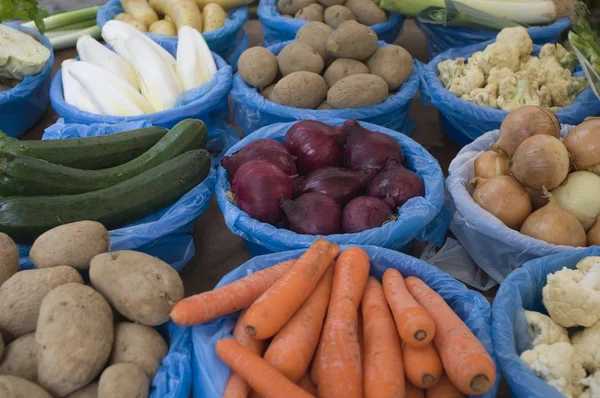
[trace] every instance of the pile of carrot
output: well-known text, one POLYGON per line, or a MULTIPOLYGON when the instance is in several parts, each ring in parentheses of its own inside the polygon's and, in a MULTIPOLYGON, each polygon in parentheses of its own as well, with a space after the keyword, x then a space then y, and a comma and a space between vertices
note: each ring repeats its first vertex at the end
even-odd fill
POLYGON ((255 273, 212 291, 189 297, 176 304, 171 313, 172 321, 183 326, 190 326, 210 321, 227 314, 242 310, 231 338, 221 339, 216 345, 216 355, 233 370, 222 395, 226 398, 258 397, 273 398, 303 398, 310 397, 333 398, 406 398, 420 397, 451 398, 485 394, 494 385, 496 374, 494 362, 477 338, 440 296, 421 280, 415 277, 404 278, 396 269, 389 269, 384 273, 381 284, 375 277, 369 277, 370 265, 368 255, 361 248, 353 247, 340 252, 339 246, 318 238, 300 258, 284 262, 255 273))

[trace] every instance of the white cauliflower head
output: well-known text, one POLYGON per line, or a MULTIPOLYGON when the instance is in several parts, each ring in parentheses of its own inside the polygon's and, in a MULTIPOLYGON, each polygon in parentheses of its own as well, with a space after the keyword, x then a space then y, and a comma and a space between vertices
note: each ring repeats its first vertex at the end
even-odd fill
POLYGON ((487 46, 483 52, 484 56, 491 68, 495 67, 500 68, 506 67, 514 71, 518 71, 520 65, 519 52, 519 48, 513 45, 496 42, 487 46))
POLYGON ((580 381, 583 386, 587 387, 583 393, 578 398, 596 398, 600 397, 600 371, 599 371, 580 381))
POLYGON ((505 67, 503 68, 499 68, 495 67, 490 70, 487 82, 489 84, 494 84, 498 86, 500 85, 500 83, 504 78, 509 77, 514 77, 515 73, 510 69, 505 67))
POLYGON ((485 76, 482 70, 476 66, 464 64, 464 59, 459 58, 455 60, 446 60, 438 64, 439 78, 442 83, 447 90, 460 97, 471 92, 473 89, 483 87, 485 83, 485 76))
POLYGON ((600 372, 600 321, 592 326, 584 329, 581 331, 574 334, 571 341, 575 351, 581 358, 582 365, 588 373, 600 372))
POLYGON ((569 342, 567 330, 563 327, 557 324, 549 317, 539 312, 529 311, 525 310, 525 315, 528 327, 530 339, 534 347, 541 344, 553 344, 559 342, 569 342))
POLYGON ((541 49, 539 55, 540 59, 548 59, 548 58, 556 60, 562 67, 572 71, 577 64, 577 60, 576 56, 565 48, 559 43, 555 44, 547 43, 541 49))
POLYGON ((475 88, 468 94, 463 95, 461 98, 466 101, 476 104, 476 105, 489 107, 497 109, 497 104, 498 86, 495 84, 489 84, 483 88, 475 88))
POLYGON ((540 105, 546 107, 550 108, 552 105, 552 98, 551 91, 549 87, 545 85, 544 85, 539 88, 538 93, 540 97, 540 105))
POLYGON ((533 42, 527 31, 525 27, 519 26, 502 29, 498 34, 496 38, 496 42, 516 47, 519 53, 519 57, 524 57, 529 55, 533 50, 533 42))
POLYGON ((527 105, 533 105, 540 106, 541 100, 538 91, 539 87, 535 82, 531 82, 527 77, 515 77, 504 78, 501 82, 499 88, 499 95, 497 101, 498 107, 503 110, 508 111, 527 105))

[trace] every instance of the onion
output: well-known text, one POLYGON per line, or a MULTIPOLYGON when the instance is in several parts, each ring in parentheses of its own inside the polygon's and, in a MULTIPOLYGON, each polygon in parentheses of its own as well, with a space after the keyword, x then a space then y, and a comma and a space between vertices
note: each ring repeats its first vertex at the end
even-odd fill
POLYGON ((227 171, 230 176, 233 176, 240 166, 251 160, 265 160, 279 167, 285 174, 292 175, 296 174, 296 167, 293 156, 289 153, 286 147, 280 142, 270 139, 261 139, 252 142, 242 149, 231 156, 222 157, 221 164, 223 168, 227 171))
POLYGON ((290 176, 288 176, 276 166, 264 160, 253 160, 243 164, 237 171, 234 176, 231 186, 231 191, 234 203, 251 217, 265 223, 274 224, 278 223, 283 217, 283 213, 278 205, 281 198, 291 198, 293 194, 293 184, 290 176))
POLYGON ((365 196, 360 196, 350 201, 343 210, 342 221, 342 229, 344 233, 355 233, 382 226, 387 221, 392 220, 392 212, 389 206, 384 202, 377 198, 365 196))
POLYGON ((586 170, 600 175, 600 119, 596 118, 595 119, 587 120, 572 129, 566 136, 563 142, 572 157, 574 168, 577 170, 586 170))
POLYGON ((548 204, 548 199, 546 195, 547 194, 544 194, 543 190, 538 191, 529 189, 530 188, 526 188, 526 189, 530 196, 531 200, 532 210, 536 210, 548 204))
POLYGON ((600 216, 598 216, 596 221, 594 225, 589 231, 587 234, 587 245, 589 246, 596 245, 600 245, 600 216))
POLYGON ((579 171, 570 174, 563 184, 552 190, 552 195, 554 199, 559 206, 573 215, 579 220, 586 231, 590 230, 596 221, 598 214, 600 214, 600 177, 593 173, 586 171, 579 171))
POLYGON ((492 151, 487 151, 482 153, 475 159, 474 166, 474 176, 476 177, 489 178, 501 175, 509 175, 507 165, 508 159, 505 155, 492 151))
POLYGON ((285 213, 287 227, 296 233, 312 235, 329 235, 341 232, 341 222, 342 210, 338 203, 329 196, 319 193, 307 193, 302 195, 295 200, 285 199, 281 199, 280 206, 285 213))
POLYGON ((419 196, 423 197, 425 193, 423 181, 418 175, 402 166, 399 158, 390 158, 386 163, 385 167, 371 182, 367 190, 367 195, 381 199, 392 209, 396 209, 400 207, 411 198, 419 196))
POLYGON ((499 137, 497 141, 492 147, 495 151, 501 151, 510 157, 512 157, 518 147, 523 141, 532 136, 542 134, 549 135, 560 139, 560 131, 561 127, 558 119, 555 114, 546 108, 535 106, 524 106, 511 111, 505 118, 500 128, 499 137))
POLYGON ((522 184, 528 188, 535 190, 542 190, 544 187, 549 190, 552 190, 563 182, 567 176, 570 166, 570 160, 568 151, 560 140, 549 135, 535 135, 522 142, 508 163, 508 167, 511 174, 522 184))
POLYGON ((487 179, 475 177, 471 182, 475 187, 472 197, 477 204, 500 220, 508 227, 514 229, 520 228, 523 223, 531 213, 531 203, 529 195, 523 186, 514 178, 510 176, 497 176, 487 179))
POLYGON ((337 201, 341 206, 345 206, 350 200, 362 194, 365 190, 370 180, 370 175, 364 171, 354 171, 338 167, 327 167, 311 172, 304 180, 304 184, 301 193, 314 192, 322 193, 331 197, 337 201))
POLYGON ((552 244, 579 247, 586 245, 586 233, 578 219, 574 216, 560 207, 549 193, 549 203, 545 206, 531 214, 525 221, 520 231, 523 234, 552 244))

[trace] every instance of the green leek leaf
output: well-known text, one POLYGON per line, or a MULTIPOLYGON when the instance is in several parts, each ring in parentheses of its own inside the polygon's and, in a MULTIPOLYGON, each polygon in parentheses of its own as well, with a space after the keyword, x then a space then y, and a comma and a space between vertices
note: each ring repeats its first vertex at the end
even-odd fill
POLYGON ((422 22, 450 27, 457 27, 473 29, 498 30, 509 27, 520 26, 518 23, 486 13, 468 6, 462 3, 451 0, 445 0, 445 8, 439 7, 428 7, 423 10, 417 15, 417 19, 422 22))

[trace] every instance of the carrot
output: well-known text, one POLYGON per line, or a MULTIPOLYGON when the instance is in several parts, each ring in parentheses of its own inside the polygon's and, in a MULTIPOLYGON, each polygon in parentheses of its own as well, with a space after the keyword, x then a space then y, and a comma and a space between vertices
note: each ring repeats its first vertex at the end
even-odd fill
POLYGON ((385 296, 388 302, 394 317, 400 337, 405 343, 418 347, 422 347, 431 342, 435 334, 435 323, 430 315, 410 294, 407 289, 403 278, 399 271, 391 268, 386 270, 383 276, 383 285, 385 296))
POLYGON ((393 318, 385 298, 382 287, 378 280, 372 277, 368 281, 361 304, 364 322, 364 393, 366 398, 391 398, 404 397, 405 391, 404 381, 405 381, 400 341, 393 318))
POLYGON ((448 376, 444 374, 440 380, 435 385, 430 388, 425 390, 425 398, 466 398, 466 395, 460 391, 453 385, 448 376))
POLYGON ((321 279, 314 290, 298 311, 274 337, 263 358, 281 372, 289 379, 294 382, 298 382, 306 373, 312 359, 320 337, 330 297, 334 267, 330 266, 321 279))
POLYGON ((250 307, 243 320, 246 332, 252 337, 258 339, 266 339, 275 335, 290 319, 302 305, 315 288, 327 268, 339 253, 339 245, 330 243, 320 237, 314 242, 287 272, 270 288, 257 299, 250 307))
POLYGON ((192 326, 210 321, 220 317, 248 307, 269 288, 294 264, 296 260, 289 260, 257 272, 214 290, 188 297, 176 303, 171 312, 171 318, 177 324, 183 326, 192 326))
POLYGON ((406 388, 405 398, 425 398, 425 394, 424 390, 412 384, 409 380, 405 380, 405 390, 406 388))
POLYGON ((335 398, 363 398, 363 380, 360 347, 358 342, 357 327, 358 329, 357 310, 353 302, 348 298, 342 298, 334 305, 328 317, 328 321, 325 325, 322 337, 321 368, 319 374, 318 392, 320 397, 335 398))
POLYGON ((431 343, 423 347, 417 348, 403 342, 402 347, 403 362, 412 364, 406 368, 406 376, 411 383, 420 388, 429 388, 438 382, 443 373, 443 369, 441 361, 437 352, 433 344, 431 343))
POLYGON ((218 341, 215 348, 217 356, 234 371, 238 374, 260 395, 266 398, 307 398, 312 396, 290 381, 257 354, 239 344, 234 339, 226 338, 218 341))
POLYGON ((312 395, 317 396, 317 389, 316 387, 310 378, 309 374, 307 372, 300 380, 297 385, 307 392, 312 395))
POLYGON ((491 389, 495 382, 496 374, 496 367, 491 357, 480 342, 471 331, 446 303, 443 298, 418 278, 410 277, 406 279, 406 286, 415 299, 428 310, 435 322, 436 332, 433 342, 439 354, 444 368, 453 384, 463 393, 469 395, 481 395, 491 389))

